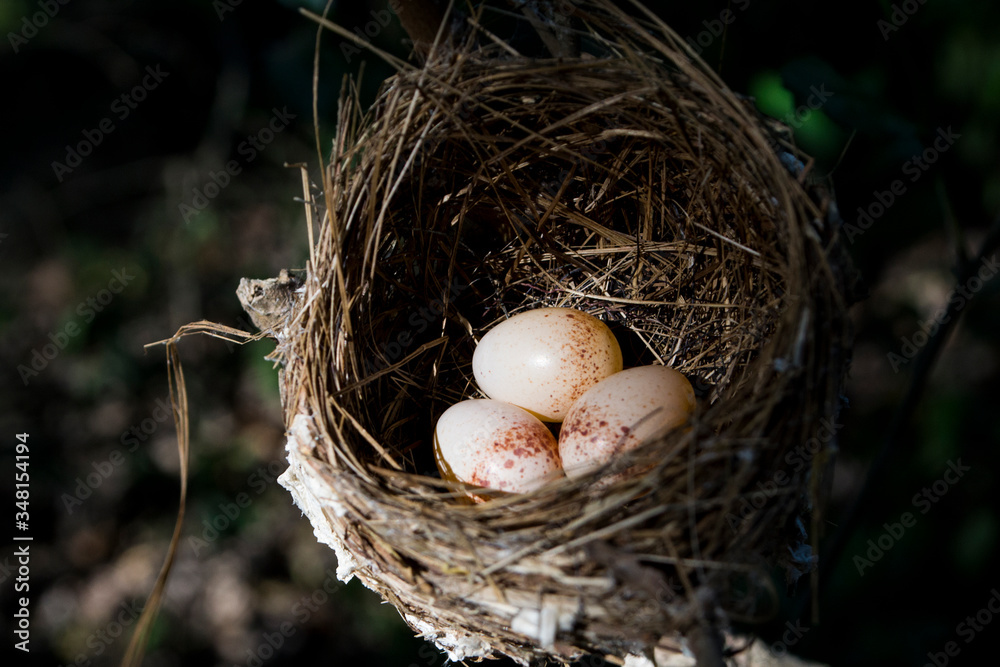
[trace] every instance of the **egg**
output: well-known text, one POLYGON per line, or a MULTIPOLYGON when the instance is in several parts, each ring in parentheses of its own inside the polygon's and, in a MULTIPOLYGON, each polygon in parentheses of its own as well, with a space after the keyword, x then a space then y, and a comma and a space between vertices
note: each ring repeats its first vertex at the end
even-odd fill
POLYGON ((551 479, 562 476, 557 441, 547 427, 538 419, 519 407, 499 401, 486 399, 469 399, 451 406, 438 419, 434 434, 435 458, 442 478, 506 492, 521 493, 532 491, 551 479))
POLYGON ((560 422, 574 401, 598 382, 622 369, 622 354, 614 334, 601 320, 579 310, 567 308, 543 308, 520 313, 497 325, 483 336, 474 353, 472 363, 474 376, 481 390, 492 399, 508 402, 528 410, 543 421, 560 422))
POLYGON ((610 461, 618 454, 633 449, 652 436, 661 434, 684 423, 695 409, 695 397, 693 388, 685 376, 676 370, 658 364, 627 369, 607 378, 593 386, 572 405, 562 425, 559 438, 559 452, 567 477, 577 478, 610 461))

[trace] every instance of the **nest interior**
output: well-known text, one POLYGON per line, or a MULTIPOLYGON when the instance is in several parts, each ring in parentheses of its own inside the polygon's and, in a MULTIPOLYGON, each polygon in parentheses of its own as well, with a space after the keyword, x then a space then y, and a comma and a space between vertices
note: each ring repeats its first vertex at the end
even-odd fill
POLYGON ((291 467, 282 479, 323 540, 337 551, 341 577, 356 576, 398 608, 409 624, 457 659, 505 654, 525 663, 541 656, 569 661, 589 651, 618 656, 661 648, 677 650, 700 629, 766 616, 772 603, 770 566, 783 565, 793 578, 811 566, 802 517, 816 524, 819 474, 834 444, 816 433, 836 415, 849 344, 846 308, 850 267, 837 240, 836 212, 824 188, 810 183, 786 135, 728 89, 662 24, 635 20, 597 0, 572 4, 594 53, 573 59, 529 60, 499 49, 455 44, 421 68, 405 68, 385 83, 373 108, 363 113, 349 88, 342 98, 338 139, 324 179, 327 212, 309 271, 303 305, 282 345, 291 467), (663 362, 688 375, 700 400, 690 429, 667 434, 583 480, 561 480, 529 495, 497 495, 485 504, 466 504, 462 490, 436 477, 431 446, 435 420, 449 405, 478 396, 470 363, 477 340, 492 326, 517 312, 544 306, 578 307, 609 323, 622 345, 626 366, 663 362), (594 483, 602 474, 641 462, 651 468, 609 484, 594 483), (790 463, 789 451, 813 442, 804 465, 790 463))

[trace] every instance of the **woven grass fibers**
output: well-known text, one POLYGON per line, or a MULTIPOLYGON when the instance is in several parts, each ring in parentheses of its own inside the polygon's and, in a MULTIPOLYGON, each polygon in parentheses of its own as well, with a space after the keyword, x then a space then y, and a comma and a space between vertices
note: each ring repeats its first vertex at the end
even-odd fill
POLYGON ((679 649, 736 621, 760 619, 772 612, 771 568, 783 565, 792 578, 808 570, 818 506, 811 508, 833 441, 816 435, 836 415, 849 344, 846 295, 849 267, 837 241, 835 212, 823 188, 807 184, 801 165, 780 129, 761 120, 747 101, 735 95, 662 24, 633 20, 601 0, 573 3, 594 55, 552 60, 525 59, 499 49, 452 45, 419 69, 403 69, 384 84, 373 108, 364 114, 349 91, 343 97, 335 151, 323 177, 327 210, 310 268, 303 305, 283 345, 290 469, 281 479, 313 523, 319 538, 336 549, 341 577, 356 576, 396 607, 411 626, 458 659, 505 654, 525 663, 544 656, 568 661, 590 651, 613 656, 679 649), (595 314, 616 332, 628 366, 663 362, 690 377, 700 400, 690 429, 670 433, 609 465, 611 470, 646 463, 648 471, 607 484, 594 484, 607 469, 583 480, 559 480, 529 495, 494 495, 488 503, 468 504, 462 489, 438 478, 431 453, 434 422, 447 407, 465 398, 481 397, 471 375, 471 357, 477 341, 490 328, 513 314, 544 306, 574 307, 595 314), (787 455, 808 441, 807 466, 787 455))

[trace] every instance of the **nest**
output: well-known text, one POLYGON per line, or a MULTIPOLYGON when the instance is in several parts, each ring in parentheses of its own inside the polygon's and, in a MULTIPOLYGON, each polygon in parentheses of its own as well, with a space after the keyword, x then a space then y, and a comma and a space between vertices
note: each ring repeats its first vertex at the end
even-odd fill
POLYGON ((280 479, 338 558, 338 577, 356 577, 396 607, 411 627, 457 659, 507 655, 524 664, 544 656, 567 662, 589 652, 612 656, 698 649, 735 621, 761 620, 774 612, 773 568, 782 566, 791 580, 811 570, 821 475, 829 460, 849 346, 849 264, 838 241, 835 208, 825 189, 811 182, 781 126, 762 121, 749 102, 732 93, 665 25, 636 21, 601 0, 573 3, 590 56, 546 60, 523 58, 495 46, 452 45, 419 69, 407 68, 390 78, 367 114, 348 90, 342 99, 336 148, 323 177, 327 211, 310 263, 303 302, 277 352, 283 362, 290 469, 280 479), (434 422, 445 409, 464 398, 482 397, 472 379, 471 358, 477 341, 488 329, 515 313, 543 306, 574 307, 596 315, 616 332, 628 366, 662 362, 688 375, 700 399, 689 429, 666 435, 581 480, 560 479, 529 495, 495 494, 483 504, 465 503, 462 487, 438 478, 431 453, 434 422), (600 476, 640 464, 648 471, 599 484, 600 476))

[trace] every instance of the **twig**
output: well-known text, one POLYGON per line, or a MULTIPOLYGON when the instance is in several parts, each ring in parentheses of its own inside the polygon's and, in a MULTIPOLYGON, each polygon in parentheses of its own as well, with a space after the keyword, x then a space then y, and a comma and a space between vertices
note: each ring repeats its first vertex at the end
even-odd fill
POLYGON ((176 558, 178 546, 181 539, 186 507, 189 455, 189 417, 188 400, 182 366, 175 339, 166 342, 167 352, 168 378, 173 416, 177 435, 180 470, 180 497, 178 511, 166 558, 157 577, 152 591, 143 607, 135 629, 121 663, 121 667, 139 667, 142 663, 152 627, 161 606, 168 578, 176 558))

